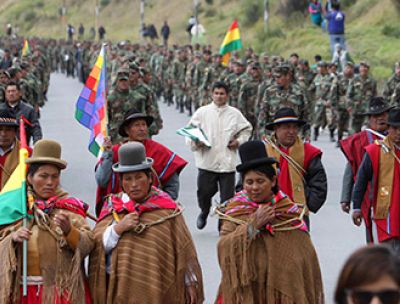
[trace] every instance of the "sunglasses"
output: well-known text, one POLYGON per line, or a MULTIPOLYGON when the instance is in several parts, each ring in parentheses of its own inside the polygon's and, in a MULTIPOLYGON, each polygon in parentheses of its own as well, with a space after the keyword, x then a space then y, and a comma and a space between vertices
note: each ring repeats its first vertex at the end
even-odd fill
POLYGON ((390 290, 383 290, 378 292, 374 292, 359 290, 347 290, 346 293, 352 300, 354 304, 370 304, 373 298, 376 297, 379 299, 382 304, 399 304, 400 302, 400 291, 398 290, 388 289, 390 290))

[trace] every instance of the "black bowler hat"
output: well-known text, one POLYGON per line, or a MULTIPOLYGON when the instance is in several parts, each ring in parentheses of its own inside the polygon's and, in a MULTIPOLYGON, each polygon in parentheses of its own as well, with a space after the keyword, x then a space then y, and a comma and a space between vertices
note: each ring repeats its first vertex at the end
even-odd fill
POLYGON ((241 161, 241 164, 236 167, 237 172, 242 172, 251 169, 256 168, 262 165, 272 165, 279 162, 274 158, 268 157, 265 145, 262 141, 254 140, 255 141, 250 141, 243 144, 239 147, 239 153, 241 161))
POLYGON ((383 97, 374 97, 370 99, 368 111, 363 114, 366 115, 378 115, 389 111, 394 107, 392 106, 387 105, 383 97))
POLYGON ((18 128, 19 126, 15 114, 11 112, 7 109, 4 109, 0 110, 0 125, 3 126, 10 126, 18 128))
POLYGON ((122 137, 128 137, 128 135, 125 130, 125 127, 133 120, 139 119, 143 119, 145 120, 148 127, 152 124, 154 120, 153 117, 147 115, 135 109, 130 109, 126 114, 124 118, 124 120, 120 126, 118 132, 122 137))
POLYGON ((400 108, 398 107, 391 110, 390 109, 388 121, 387 123, 389 126, 400 127, 400 108))
POLYGON ((284 107, 285 108, 280 108, 275 114, 273 122, 271 122, 266 125, 266 129, 269 130, 273 130, 273 126, 284 123, 294 122, 301 126, 306 124, 306 122, 302 120, 300 120, 295 112, 292 108, 284 107))

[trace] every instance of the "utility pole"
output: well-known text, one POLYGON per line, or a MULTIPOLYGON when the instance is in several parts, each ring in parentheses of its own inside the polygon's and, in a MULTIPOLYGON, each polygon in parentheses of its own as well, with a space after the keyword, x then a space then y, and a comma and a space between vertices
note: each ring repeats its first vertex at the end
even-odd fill
POLYGON ((197 42, 199 41, 199 37, 198 16, 199 4, 199 0, 194 0, 194 10, 195 24, 196 27, 194 28, 196 29, 195 34, 195 41, 197 42))
POLYGON ((144 37, 143 38, 144 23, 144 12, 145 4, 145 0, 140 0, 140 39, 143 43, 144 37))
POLYGON ((100 11, 99 0, 95 0, 95 9, 94 14, 95 12, 95 18, 94 23, 95 29, 97 32, 98 26, 98 18, 100 11))
POLYGON ((268 31, 269 19, 269 0, 264 0, 264 32, 267 32, 268 31))

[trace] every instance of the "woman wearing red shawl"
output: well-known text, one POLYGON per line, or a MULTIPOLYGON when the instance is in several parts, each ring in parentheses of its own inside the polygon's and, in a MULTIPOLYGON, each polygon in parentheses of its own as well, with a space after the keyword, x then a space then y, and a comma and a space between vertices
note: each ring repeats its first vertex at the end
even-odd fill
POLYGON ((121 146, 118 152, 120 162, 113 166, 113 171, 119 174, 122 190, 120 194, 111 194, 106 198, 97 224, 94 230, 96 245, 90 258, 89 277, 94 303, 139 303, 143 304, 170 303, 203 303, 202 275, 193 241, 182 216, 182 211, 177 203, 171 199, 169 195, 152 185, 151 167, 153 163, 152 159, 147 157, 143 144, 136 142, 129 142, 121 146))
POLYGON ((318 259, 303 219, 305 210, 293 202, 282 192, 278 190, 276 172, 274 166, 277 162, 274 158, 268 158, 263 141, 253 141, 243 144, 239 149, 242 164, 236 168, 242 175, 244 190, 238 193, 224 205, 216 209, 222 221, 221 236, 218 246, 218 253, 222 276, 217 303, 239 304, 274 303, 289 304, 324 303, 323 287, 318 259))
POLYGON ((85 304, 91 303, 89 290, 85 280, 83 261, 92 249, 94 244, 93 235, 85 219, 88 205, 76 198, 68 197, 67 193, 60 189, 60 171, 66 168, 66 162, 60 159, 61 155, 61 147, 57 142, 49 140, 40 140, 34 145, 32 157, 25 161, 30 165, 27 176, 28 186, 28 200, 34 202, 27 228, 22 227, 21 221, 12 224, 1 228, 0 233, 0 304, 14 303, 85 304), (27 296, 22 296, 22 244, 24 240, 28 241, 27 275, 27 296))

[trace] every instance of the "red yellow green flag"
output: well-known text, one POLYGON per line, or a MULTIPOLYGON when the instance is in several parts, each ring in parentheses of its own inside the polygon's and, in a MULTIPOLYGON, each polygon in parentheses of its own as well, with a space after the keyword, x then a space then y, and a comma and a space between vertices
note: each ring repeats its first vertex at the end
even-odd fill
POLYGON ((22 50, 22 56, 26 56, 30 54, 30 47, 29 43, 27 39, 25 39, 24 42, 22 50))
POLYGON ((227 65, 229 61, 231 54, 231 52, 238 50, 242 48, 242 43, 240 35, 240 33, 237 20, 235 19, 231 25, 225 37, 220 49, 220 54, 224 56, 223 57, 222 64, 227 65))

